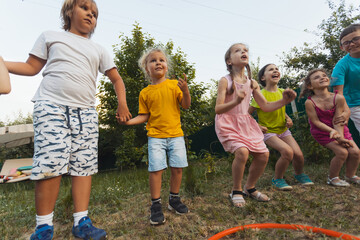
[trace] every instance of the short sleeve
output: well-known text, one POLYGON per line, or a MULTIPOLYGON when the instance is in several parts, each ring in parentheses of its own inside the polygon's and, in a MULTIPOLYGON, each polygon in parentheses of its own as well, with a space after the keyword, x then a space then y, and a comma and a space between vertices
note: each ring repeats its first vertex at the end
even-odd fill
POLYGON ((39 58, 46 60, 48 59, 48 48, 46 42, 46 33, 42 33, 38 38, 35 43, 32 49, 29 54, 32 55, 33 55, 39 58))
POLYGON ((149 112, 148 105, 147 107, 144 91, 141 91, 139 95, 139 110, 138 114, 148 114, 149 112))
POLYGON ((102 47, 101 48, 101 54, 99 68, 99 72, 105 74, 105 72, 113 68, 116 68, 116 66, 113 60, 110 56, 108 52, 102 47))
POLYGON ((345 74, 346 70, 344 64, 341 64, 341 59, 335 66, 332 73, 331 78, 330 84, 331 86, 344 85, 345 79, 345 74))
POLYGON ((253 97, 252 100, 250 104, 250 106, 254 107, 255 108, 260 108, 258 104, 257 103, 253 97))

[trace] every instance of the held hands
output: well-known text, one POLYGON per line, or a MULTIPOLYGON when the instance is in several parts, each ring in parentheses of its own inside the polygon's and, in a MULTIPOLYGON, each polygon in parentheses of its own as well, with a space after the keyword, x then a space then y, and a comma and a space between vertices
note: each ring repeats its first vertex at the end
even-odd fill
POLYGON ((289 89, 285 89, 283 93, 283 99, 285 102, 287 104, 294 100, 295 99, 297 95, 296 92, 288 88, 289 89))
POLYGON ((178 84, 177 84, 183 93, 187 92, 189 91, 187 81, 187 77, 185 73, 183 73, 184 79, 180 78, 178 80, 178 84))
POLYGON ((353 147, 353 146, 352 142, 348 140, 343 138, 339 133, 339 132, 334 129, 330 132, 330 138, 334 139, 342 146, 346 148, 353 147))
POLYGON ((119 105, 117 109, 116 116, 117 121, 119 124, 123 124, 132 118, 132 116, 127 106, 121 106, 119 105))
POLYGON ((334 118, 334 125, 341 124, 339 125, 343 126, 348 124, 348 117, 344 115, 347 115, 343 112, 344 113, 340 113, 342 114, 334 118))

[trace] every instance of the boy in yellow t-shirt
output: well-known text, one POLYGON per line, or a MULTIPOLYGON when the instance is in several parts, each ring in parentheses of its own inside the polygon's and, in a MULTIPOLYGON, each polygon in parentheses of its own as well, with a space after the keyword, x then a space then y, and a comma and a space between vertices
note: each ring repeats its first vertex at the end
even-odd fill
MULTIPOLYGON (((272 185, 279 190, 283 190, 287 191, 292 190, 292 187, 285 181, 284 176, 286 169, 292 160, 295 173, 294 175, 295 179, 303 185, 312 185, 313 183, 307 175, 303 172, 304 162, 304 158, 301 150, 295 139, 292 136, 288 128, 293 125, 291 118, 285 114, 285 106, 272 112, 265 112, 261 110, 255 100, 253 100, 249 109, 249 113, 252 114, 256 109, 258 116, 258 123, 264 134, 264 142, 269 146, 279 151, 281 155, 275 166, 275 175, 272 181, 272 185)), ((259 71, 258 76, 259 81, 265 87, 261 91, 268 102, 278 101, 278 100, 282 99, 282 92, 285 90, 277 87, 277 85, 280 79, 280 72, 276 65, 272 64, 267 64, 259 71)))
POLYGON ((170 191, 168 209, 173 210, 179 214, 186 214, 188 210, 187 206, 181 202, 179 194, 182 177, 182 169, 188 166, 184 139, 180 119, 180 106, 185 109, 189 108, 191 103, 191 99, 187 83, 186 75, 184 73, 184 79, 174 80, 170 80, 165 77, 168 70, 168 59, 165 53, 161 48, 147 50, 139 60, 139 64, 145 74, 150 80, 152 84, 141 90, 139 98, 139 115, 125 123, 125 125, 133 125, 142 123, 147 121, 146 128, 148 132, 148 153, 149 165, 148 169, 150 173, 149 179, 151 196, 152 200, 150 222, 153 226, 166 222, 162 209, 160 192, 161 193, 162 174, 163 170, 167 168, 167 156, 171 170, 170 191))

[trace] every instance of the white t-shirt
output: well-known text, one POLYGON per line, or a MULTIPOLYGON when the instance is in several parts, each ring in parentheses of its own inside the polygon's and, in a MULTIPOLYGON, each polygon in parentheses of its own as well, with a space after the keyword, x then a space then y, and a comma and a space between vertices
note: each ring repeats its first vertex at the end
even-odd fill
POLYGON ((47 100, 59 104, 74 107, 91 107, 95 106, 96 83, 98 71, 104 74, 107 70, 116 67, 110 56, 104 48, 89 39, 66 31, 62 32, 46 31, 39 36, 30 54, 42 59, 47 60, 46 66, 43 72, 43 79, 32 101, 47 100))

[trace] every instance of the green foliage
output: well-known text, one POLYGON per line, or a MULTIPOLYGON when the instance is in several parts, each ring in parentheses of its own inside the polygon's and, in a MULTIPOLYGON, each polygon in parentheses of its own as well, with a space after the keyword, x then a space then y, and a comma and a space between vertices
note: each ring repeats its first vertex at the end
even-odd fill
MULTIPOLYGON (((163 47, 167 52, 173 65, 169 72, 169 76, 177 77, 182 77, 184 72, 187 76, 189 89, 192 101, 190 109, 186 110, 181 110, 181 115, 182 127, 186 136, 198 131, 201 127, 211 125, 214 120, 207 117, 214 111, 208 103, 206 92, 210 86, 200 83, 195 83, 195 69, 193 65, 187 61, 185 53, 179 48, 174 50, 174 44, 171 40, 165 44, 155 42, 155 39, 148 34, 143 32, 139 24, 135 24, 130 37, 120 34, 120 44, 114 45, 115 59, 115 63, 119 72, 122 77, 126 87, 126 96, 129 109, 132 115, 136 116, 138 112, 138 98, 140 91, 149 84, 143 73, 138 66, 138 60, 146 49, 159 46, 163 47)), ((120 145, 127 145, 125 133, 126 129, 135 129, 135 137, 132 142, 134 147, 138 148, 144 145, 147 141, 145 126, 143 124, 135 126, 123 126, 118 124, 115 117, 117 106, 117 99, 112 84, 104 79, 101 79, 99 87, 99 92, 98 96, 100 103, 98 106, 101 131, 108 139, 100 138, 99 145, 99 156, 110 156, 120 145)), ((123 160, 120 165, 124 166, 125 162, 123 160)), ((136 161, 135 165, 142 163, 136 161)))
POLYGON ((344 28, 360 19, 359 8, 354 8, 352 5, 346 6, 345 0, 341 0, 338 5, 329 0, 328 2, 329 8, 333 11, 330 17, 322 22, 318 27, 319 32, 315 33, 321 38, 321 42, 312 45, 308 43, 306 43, 300 48, 295 47, 291 49, 289 53, 284 53, 282 60, 287 68, 295 73, 297 79, 300 79, 304 73, 314 68, 323 68, 330 72, 331 72, 335 65, 346 53, 339 48, 339 37, 341 32, 344 28))
POLYGON ((136 136, 135 133, 135 129, 128 129, 123 132, 124 141, 123 144, 118 146, 115 151, 116 159, 117 157, 116 166, 122 170, 123 167, 134 167, 138 165, 140 165, 141 161, 142 160, 144 155, 143 148, 139 147, 135 147, 135 140, 136 136))

